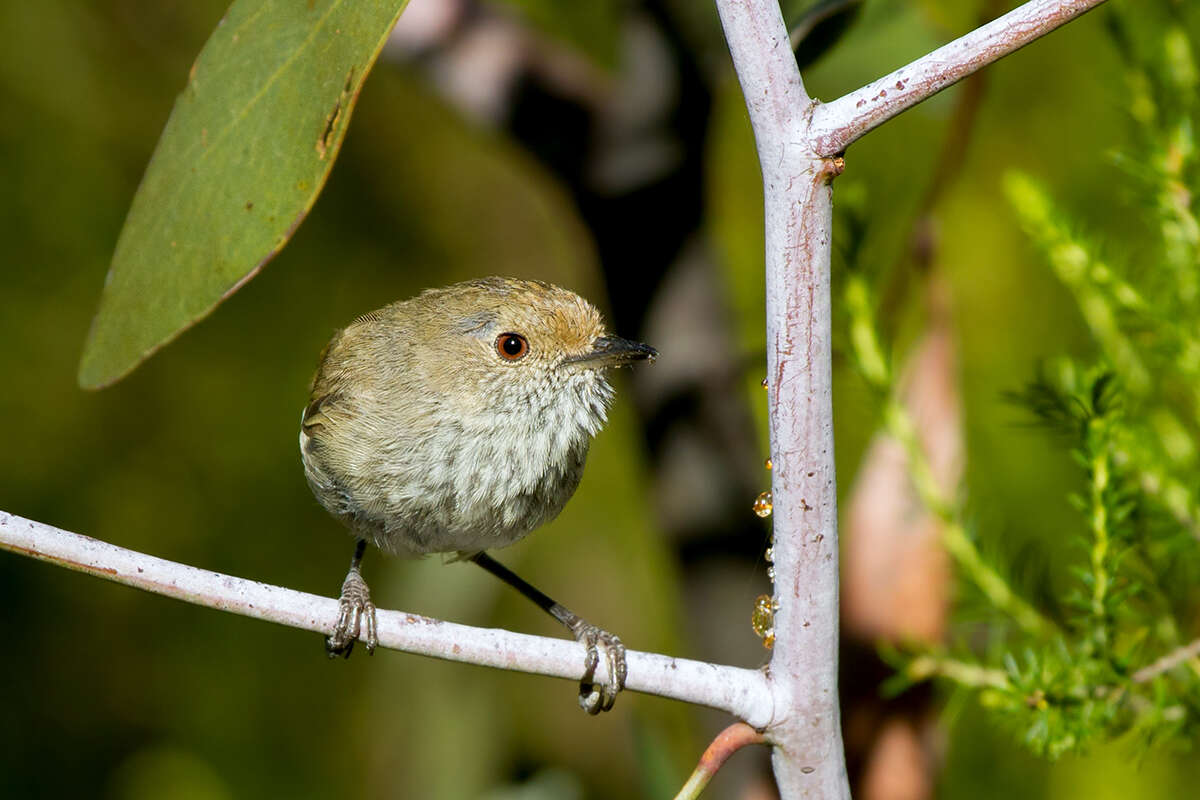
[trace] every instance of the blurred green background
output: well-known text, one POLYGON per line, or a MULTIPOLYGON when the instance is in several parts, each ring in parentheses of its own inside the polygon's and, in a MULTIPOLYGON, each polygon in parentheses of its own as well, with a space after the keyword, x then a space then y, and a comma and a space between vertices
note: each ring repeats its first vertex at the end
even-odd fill
MULTIPOLYGON (((0 226, 6 252, 0 280, 0 418, 7 420, 0 470, 0 509, 168 559, 330 596, 339 589, 352 542, 310 497, 296 451, 297 422, 318 352, 335 329, 357 315, 428 286, 491 273, 547 279, 584 293, 608 311, 621 335, 643 337, 664 351, 651 373, 618 375, 618 400, 577 495, 557 522, 499 556, 537 586, 640 649, 757 667, 767 656, 747 624, 754 596, 769 590, 760 554, 768 531, 749 511, 755 492, 765 486, 762 406, 753 390, 762 375, 761 194, 749 130, 711 7, 690 2, 604 3, 564 25, 542 2, 450 3, 452 22, 396 37, 367 83, 329 187, 284 253, 212 315, 111 389, 89 395, 75 387, 76 364, 125 212, 189 66, 225 9, 222 0, 0 1, 0 226), (718 476, 695 471, 695 447, 717 455, 718 476)), ((6 554, 0 555, 0 618, 7 635, 0 671, 0 797, 211 798, 239 797, 574 798, 671 796, 726 718, 655 698, 628 695, 598 720, 578 712, 572 684, 385 652, 330 663, 317 636, 189 606, 6 554)), ((1063 204, 1119 243, 1129 212, 1105 154, 1127 136, 1120 65, 1095 13, 992 67, 963 168, 935 207, 939 241, 934 264, 951 285, 966 423, 967 492, 988 552, 1041 569, 1059 559, 1076 515, 1064 498, 1077 479, 1068 458, 1000 397, 1025 382, 1039 359, 1091 349, 1071 300, 1026 244, 999 190, 1002 173, 1018 167, 1045 181, 1063 204)), ((1187 796, 1200 774, 1194 760, 1157 754, 1136 765, 1118 748, 1052 765, 1033 760, 959 698, 947 698, 941 798, 1162 798, 1187 796)), ((890 265, 901 258, 960 88, 921 105, 852 146, 836 192, 865 191, 866 258, 890 265)), ((870 0, 843 40, 805 74, 811 94, 832 99, 972 28, 982 2, 870 0)), ((554 622, 471 565, 371 560, 365 569, 380 607, 558 636, 554 622)), ((875 423, 875 405, 850 369, 839 361, 835 398, 840 486, 848 489, 875 423)), ((740 753, 711 787, 711 797, 763 797, 764 753, 740 753)))

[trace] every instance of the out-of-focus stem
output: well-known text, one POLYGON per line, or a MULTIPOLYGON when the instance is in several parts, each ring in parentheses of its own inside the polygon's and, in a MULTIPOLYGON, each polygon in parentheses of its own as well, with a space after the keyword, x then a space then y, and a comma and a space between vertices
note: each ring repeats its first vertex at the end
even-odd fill
POLYGON ((905 667, 904 676, 915 682, 936 678, 946 679, 963 686, 976 689, 990 688, 1000 690, 1011 690, 1012 686, 1007 675, 1003 671, 961 661, 929 655, 915 657, 905 667))
MULTIPOLYGON (((1138 670, 1132 675, 1132 682, 1136 684, 1148 682, 1186 662, 1192 663, 1200 657, 1200 639, 1197 639, 1165 655, 1149 665, 1138 670)), ((1193 671, 1200 675, 1200 667, 1193 666, 1193 671)))

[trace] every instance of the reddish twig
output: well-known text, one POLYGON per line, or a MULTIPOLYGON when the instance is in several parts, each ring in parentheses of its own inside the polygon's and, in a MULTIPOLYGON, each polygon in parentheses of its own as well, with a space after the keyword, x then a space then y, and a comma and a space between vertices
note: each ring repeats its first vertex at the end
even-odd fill
POLYGON ((738 750, 749 745, 766 743, 763 734, 744 722, 738 722, 727 727, 715 738, 702 755, 696 768, 674 800, 692 800, 698 796, 731 755, 738 750))

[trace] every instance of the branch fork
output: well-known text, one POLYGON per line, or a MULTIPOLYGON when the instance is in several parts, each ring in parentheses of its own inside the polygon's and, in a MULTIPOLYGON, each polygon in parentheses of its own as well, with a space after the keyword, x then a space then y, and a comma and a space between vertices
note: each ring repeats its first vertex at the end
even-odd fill
POLYGON ((826 104, 809 97, 791 51, 788 34, 777 0, 715 0, 746 102, 763 175, 770 438, 774 511, 775 635, 769 682, 779 714, 766 734, 773 746, 773 768, 782 797, 850 798, 841 734, 837 685, 839 601, 838 540, 832 409, 830 265, 832 228, 832 181, 846 167, 841 153, 856 139, 915 104, 1100 4, 1104 0, 1032 0, 977 30, 860 89, 826 104))
MULTIPOLYGON (((722 709, 746 722, 755 732, 744 740, 770 742, 781 797, 850 798, 838 709, 838 538, 832 414, 830 260, 832 225, 832 181, 846 166, 841 154, 854 140, 913 105, 1100 4, 1104 0, 1033 0, 971 33, 858 90, 825 104, 810 99, 798 70, 777 0, 715 0, 750 116, 763 173, 767 287, 768 380, 774 513, 775 617, 776 641, 768 671, 750 670, 629 651, 627 688, 722 709)), ((202 570, 154 558, 0 511, 0 548, 185 601, 326 634, 340 613, 336 600, 202 570)), ((580 680, 580 645, 574 642, 457 625, 402 612, 379 611, 379 645, 445 659, 580 680)), ((1200 646, 1192 644, 1175 659, 1146 668, 1146 681, 1196 655, 1200 646)))

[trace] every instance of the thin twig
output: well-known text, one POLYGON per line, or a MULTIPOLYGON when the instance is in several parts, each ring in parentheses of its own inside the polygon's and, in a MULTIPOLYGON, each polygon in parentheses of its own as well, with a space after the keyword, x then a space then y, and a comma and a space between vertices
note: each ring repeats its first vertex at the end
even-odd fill
POLYGON ((1015 51, 1104 2, 1104 0, 1032 0, 960 38, 861 88, 826 104, 817 104, 813 109, 810 142, 819 156, 834 156, 870 130, 979 69, 1015 51))
MULTIPOLYGON (((948 497, 936 478, 909 411, 894 393, 887 398, 884 409, 884 422, 887 433, 905 450, 911 482, 925 508, 942 522, 942 544, 954 559, 962 572, 987 598, 993 607, 1011 616, 1024 631, 1044 639, 1057 631, 1055 625, 1021 597, 996 569, 987 563, 967 533, 962 517, 962 508, 948 497)), ((869 317, 870 307, 863 287, 848 304, 853 322, 855 357, 860 365, 881 364, 877 369, 863 368, 863 374, 878 390, 893 392, 878 332, 869 317)))
POLYGON ((734 752, 748 745, 765 743, 764 735, 746 723, 740 722, 729 726, 720 733, 703 753, 695 770, 676 796, 674 800, 693 800, 697 798, 712 778, 734 752))
POLYGON ((904 669, 904 675, 914 682, 927 680, 934 677, 946 679, 963 686, 978 689, 989 688, 1001 690, 1012 690, 1012 684, 1005 672, 971 663, 932 655, 925 655, 913 659, 904 669))
MULTIPOLYGON (((0 549, 28 556, 91 575, 199 605, 310 631, 328 633, 339 615, 337 600, 191 567, 151 556, 0 511, 0 549)), ((378 643, 384 647, 437 658, 575 680, 581 679, 584 661, 582 645, 570 641, 454 624, 401 611, 378 611, 378 643)), ((718 708, 760 726, 768 724, 772 715, 772 702, 763 672, 640 652, 628 651, 628 689, 718 708)))
MULTIPOLYGON (((845 165, 836 155, 869 130, 974 71, 1100 4, 1104 0, 1035 0, 886 77, 826 105, 815 104, 807 94, 795 62, 777 0, 715 0, 745 97, 763 169, 766 241, 769 394, 776 521, 777 638, 769 679, 761 672, 629 651, 628 688, 727 710, 769 733, 779 791, 783 797, 849 798, 837 695, 838 553, 831 383, 830 241, 832 228, 832 180, 845 165)), ((312 631, 328 632, 339 612, 335 600, 175 564, 0 512, 0 548, 186 601, 312 631)), ((583 650, 577 643, 445 623, 410 614, 383 611, 377 616, 380 645, 430 656, 579 680, 583 650)), ((1162 666, 1164 672, 1189 657, 1182 655, 1162 666)), ((1157 675, 1160 661, 1136 674, 1157 675)))
MULTIPOLYGON (((966 78, 955 102, 938 155, 933 162, 933 174, 914 215, 908 248, 901 250, 895 263, 885 277, 884 287, 881 291, 877 314, 884 337, 890 340, 895 336, 901 302, 908 294, 910 279, 925 275, 932 267, 937 250, 936 221, 935 209, 947 190, 959 176, 965 163, 969 146, 988 83, 987 71, 977 71, 966 78)), ((980 24, 993 17, 1003 0, 987 0, 980 12, 980 24)), ((938 303, 930 302, 929 313, 934 316, 949 312, 938 303)))
POLYGON ((1196 639, 1188 644, 1174 650, 1134 673, 1131 680, 1136 684, 1146 683, 1193 658, 1200 657, 1200 639, 1196 639))

